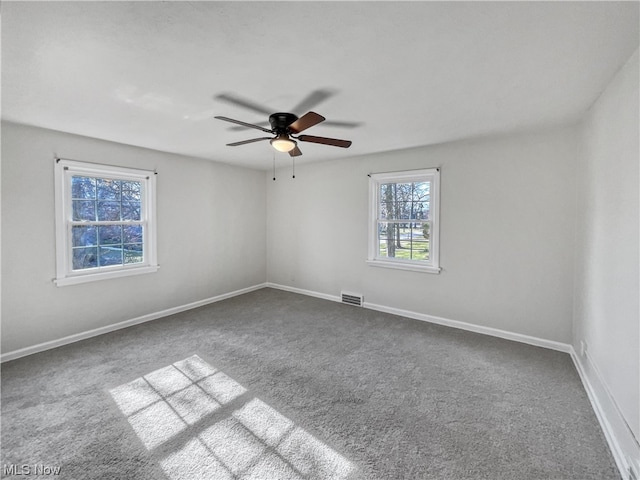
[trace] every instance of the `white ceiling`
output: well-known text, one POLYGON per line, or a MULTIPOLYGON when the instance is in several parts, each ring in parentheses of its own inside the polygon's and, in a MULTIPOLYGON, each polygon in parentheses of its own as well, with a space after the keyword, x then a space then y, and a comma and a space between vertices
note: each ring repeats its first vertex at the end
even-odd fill
MULTIPOLYGON (((289 111, 315 91, 326 90, 332 94, 312 109, 332 121, 358 123, 350 128, 319 124, 304 133, 354 140, 350 150, 308 143, 300 144, 306 162, 426 145, 482 135, 548 126, 577 121, 639 45, 639 2, 138 2, 2 2, 2 119, 129 144, 257 168, 270 168, 273 151, 266 141, 232 148, 224 144, 265 135, 257 130, 232 130, 233 125, 212 118, 218 114, 251 123, 266 121, 268 116, 219 100, 216 95, 227 94, 264 106, 271 111, 289 111)), ((277 162, 289 162, 287 154, 278 154, 277 162)))

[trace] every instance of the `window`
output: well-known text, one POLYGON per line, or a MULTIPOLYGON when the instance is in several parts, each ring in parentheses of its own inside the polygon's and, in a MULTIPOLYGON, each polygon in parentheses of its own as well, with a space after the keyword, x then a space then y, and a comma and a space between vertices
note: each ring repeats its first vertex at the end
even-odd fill
POLYGON ((369 252, 368 261, 369 265, 435 273, 439 273, 439 169, 427 169, 401 172, 370 174, 370 211, 369 234, 369 252))
POLYGON ((55 167, 57 276, 55 281, 58 286, 68 285, 97 280, 157 271, 155 220, 155 172, 58 159, 55 167))

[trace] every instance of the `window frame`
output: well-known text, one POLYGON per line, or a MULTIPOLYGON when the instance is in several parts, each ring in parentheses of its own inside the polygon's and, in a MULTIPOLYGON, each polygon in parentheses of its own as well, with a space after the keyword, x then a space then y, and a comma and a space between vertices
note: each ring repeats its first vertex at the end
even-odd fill
POLYGON ((367 263, 372 266, 439 274, 441 270, 439 259, 439 230, 440 208, 440 168, 430 168, 428 169, 412 170, 396 172, 376 173, 369 174, 369 203, 368 254, 367 263), (429 207, 431 222, 429 241, 429 249, 430 257, 429 261, 384 257, 379 254, 378 221, 383 221, 380 217, 380 185, 387 183, 414 183, 428 181, 432 184, 430 188, 429 207))
POLYGON ((157 260, 156 213, 156 174, 152 171, 63 159, 57 159, 55 165, 55 216, 56 238, 56 277, 53 281, 58 287, 127 276, 156 272, 159 268, 157 260), (79 175, 95 178, 135 181, 141 183, 141 219, 134 223, 143 225, 143 262, 132 264, 102 266, 80 270, 73 270, 72 259, 72 227, 78 223, 72 220, 72 200, 71 177, 79 175))

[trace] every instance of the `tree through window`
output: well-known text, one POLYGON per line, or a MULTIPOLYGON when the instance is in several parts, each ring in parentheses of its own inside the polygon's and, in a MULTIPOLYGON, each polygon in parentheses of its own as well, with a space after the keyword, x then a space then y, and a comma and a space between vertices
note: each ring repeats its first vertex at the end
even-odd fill
POLYGON ((438 258, 438 205, 439 171, 435 169, 371 175, 370 226, 370 241, 369 262, 375 265, 411 269, 418 269, 430 271, 439 271, 438 258))
POLYGON ((77 270, 112 265, 143 263, 143 235, 144 225, 141 208, 142 182, 135 180, 123 180, 72 175, 71 180, 72 211, 72 269, 77 270))

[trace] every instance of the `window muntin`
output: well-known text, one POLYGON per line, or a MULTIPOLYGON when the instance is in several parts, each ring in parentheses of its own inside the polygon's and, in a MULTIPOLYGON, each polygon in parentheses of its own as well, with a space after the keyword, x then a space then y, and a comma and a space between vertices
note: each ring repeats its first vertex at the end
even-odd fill
POLYGON ((157 271, 155 249, 155 179, 154 172, 65 160, 58 160, 56 165, 57 257, 57 285, 64 285, 119 276, 157 271))
POLYGON ((369 263, 373 265, 436 272, 440 271, 438 260, 438 225, 439 169, 428 169, 414 171, 379 174, 371 174, 370 193, 370 232, 369 263))

